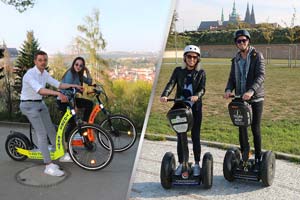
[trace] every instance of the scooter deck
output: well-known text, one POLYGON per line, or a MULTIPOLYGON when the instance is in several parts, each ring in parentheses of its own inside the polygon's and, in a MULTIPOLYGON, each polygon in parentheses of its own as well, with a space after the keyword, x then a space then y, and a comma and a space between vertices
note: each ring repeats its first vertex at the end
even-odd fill
POLYGON ((260 181, 260 175, 259 171, 254 171, 252 167, 254 166, 254 161, 253 159, 249 159, 249 161, 248 161, 250 165, 248 169, 245 170, 241 165, 237 168, 235 170, 233 173, 234 178, 239 179, 254 181, 260 181))
POLYGON ((184 185, 200 185, 201 181, 201 180, 200 176, 193 176, 192 172, 187 179, 182 178, 182 176, 180 175, 175 175, 173 172, 172 179, 172 184, 175 185, 181 186, 184 185))

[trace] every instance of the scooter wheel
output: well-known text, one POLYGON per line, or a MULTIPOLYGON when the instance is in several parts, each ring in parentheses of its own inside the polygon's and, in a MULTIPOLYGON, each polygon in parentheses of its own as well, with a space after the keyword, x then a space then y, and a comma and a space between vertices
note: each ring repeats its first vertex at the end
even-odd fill
POLYGON ((261 178, 263 185, 267 187, 272 185, 274 179, 275 173, 276 162, 275 155, 272 151, 267 151, 263 153, 261 165, 261 178))
POLYGON ((14 160, 19 161, 23 161, 27 159, 27 156, 19 154, 16 150, 16 146, 17 147, 25 149, 31 149, 31 144, 29 140, 24 134, 17 132, 13 132, 12 134, 8 135, 8 136, 5 143, 5 149, 7 154, 14 160))
POLYGON ((175 171, 175 161, 174 154, 170 152, 167 152, 164 156, 162 160, 161 166, 160 177, 162 187, 166 189, 170 189, 172 186, 172 173, 174 169, 175 171))
POLYGON ((224 178, 228 181, 232 182, 234 179, 233 172, 236 167, 237 159, 235 153, 232 149, 228 149, 226 153, 224 158, 223 165, 223 172, 224 178))
POLYGON ((213 158, 210 152, 207 153, 206 152, 203 158, 202 165, 202 170, 201 168, 202 174, 202 182, 204 186, 205 189, 210 189, 212 187, 213 181, 213 158))

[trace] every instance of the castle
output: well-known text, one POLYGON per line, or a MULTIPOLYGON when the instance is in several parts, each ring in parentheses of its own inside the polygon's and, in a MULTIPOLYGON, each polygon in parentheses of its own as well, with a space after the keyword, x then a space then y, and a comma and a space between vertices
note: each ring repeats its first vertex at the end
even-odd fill
POLYGON ((249 3, 247 3, 247 8, 245 16, 244 21, 241 20, 236 10, 235 4, 235 0, 233 3, 233 5, 232 11, 229 15, 229 19, 228 21, 224 21, 224 15, 223 10, 222 8, 221 20, 213 21, 202 21, 200 24, 198 28, 198 31, 209 30, 219 29, 226 26, 231 23, 231 24, 235 24, 239 22, 243 22, 247 23, 251 25, 256 25, 256 23, 254 9, 253 4, 252 7, 251 14, 249 8, 249 3))

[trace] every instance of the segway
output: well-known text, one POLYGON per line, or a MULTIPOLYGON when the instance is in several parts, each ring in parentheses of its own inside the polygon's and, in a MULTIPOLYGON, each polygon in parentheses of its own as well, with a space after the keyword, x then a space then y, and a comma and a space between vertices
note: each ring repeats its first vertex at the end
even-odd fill
POLYGON ((181 175, 175 175, 176 166, 174 153, 170 152, 165 153, 161 165, 160 178, 162 187, 166 189, 170 189, 174 185, 183 186, 181 185, 186 185, 190 186, 195 185, 195 186, 203 184, 204 188, 208 189, 212 187, 213 179, 213 159, 212 155, 208 152, 204 155, 202 162, 202 167, 200 171, 200 176, 194 176, 193 173, 192 163, 188 162, 189 159, 188 154, 186 151, 188 143, 187 138, 187 132, 192 128, 193 122, 193 117, 191 108, 184 103, 184 101, 175 99, 168 99, 168 101, 174 101, 177 108, 173 107, 167 114, 167 118, 168 118, 172 128, 181 138, 182 143, 181 147, 183 152, 183 166, 181 175), (183 172, 188 172, 188 176, 183 176, 183 172))
MULTIPOLYGON (((223 163, 223 174, 226 180, 231 182, 236 179, 240 179, 252 181, 261 181, 265 187, 272 185, 275 174, 275 168, 276 164, 275 159, 275 154, 271 151, 267 151, 262 153, 261 159, 259 161, 259 167, 255 166, 255 161, 253 158, 249 158, 249 150, 245 149, 242 155, 238 148, 231 148, 226 151, 223 163)), ((236 126, 246 128, 251 125, 252 121, 252 112, 251 105, 247 102, 243 100, 240 96, 233 96, 232 100, 228 106, 229 114, 233 124, 236 126)))

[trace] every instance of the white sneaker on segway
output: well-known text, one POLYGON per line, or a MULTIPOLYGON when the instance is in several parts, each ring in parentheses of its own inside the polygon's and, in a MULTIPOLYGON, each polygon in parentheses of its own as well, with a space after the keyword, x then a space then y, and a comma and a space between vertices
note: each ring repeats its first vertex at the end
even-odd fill
POLYGON ((182 174, 182 169, 183 165, 181 164, 180 163, 175 171, 175 175, 178 176, 182 174))
POLYGON ((59 160, 59 162, 73 162, 69 154, 69 153, 66 152, 64 155, 65 156, 62 156, 59 160))
POLYGON ((193 176, 200 176, 200 172, 201 170, 199 164, 195 164, 193 167, 193 176))
POLYGON ((51 163, 48 165, 46 165, 44 172, 44 173, 49 175, 52 176, 57 176, 59 177, 64 175, 64 172, 63 171, 59 169, 58 165, 51 163))

